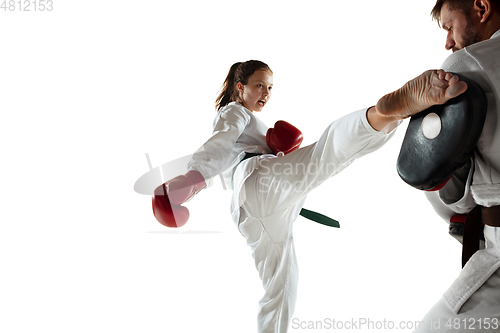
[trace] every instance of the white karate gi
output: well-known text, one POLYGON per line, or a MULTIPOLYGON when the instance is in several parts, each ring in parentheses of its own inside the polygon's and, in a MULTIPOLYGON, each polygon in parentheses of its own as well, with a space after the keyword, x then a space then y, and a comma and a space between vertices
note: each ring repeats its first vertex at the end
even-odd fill
MULTIPOLYGON (((500 29, 488 40, 471 45, 450 55, 445 61, 442 67, 445 71, 460 73, 476 81, 485 91, 488 103, 486 122, 475 151, 472 165, 466 184, 454 177, 440 192, 432 192, 425 194, 438 214, 448 222, 451 216, 456 213, 465 214, 477 205, 488 207, 500 205, 500 29)), ((472 256, 450 288, 446 291, 442 298, 429 312, 423 320, 423 324, 414 332, 469 332, 473 328, 480 332, 500 332, 500 228, 485 226, 485 249, 480 250, 472 256), (497 325, 486 325, 485 320, 499 324, 497 325)))
POLYGON ((188 168, 197 170, 208 180, 225 170, 224 178, 228 187, 233 177, 233 195, 231 205, 231 212, 233 220, 251 248, 255 263, 264 287, 265 293, 259 304, 258 323, 258 331, 262 333, 282 333, 286 332, 294 310, 298 279, 298 272, 293 241, 292 226, 299 214, 308 192, 317 187, 324 181, 342 170, 356 159, 381 147, 392 136, 395 125, 384 132, 375 131, 368 122, 366 116, 367 108, 347 115, 333 122, 325 131, 317 142, 280 157, 269 154, 249 158, 240 163, 246 152, 269 152, 265 140, 265 135, 268 128, 247 109, 233 102, 219 111, 214 123, 214 134, 194 156, 188 168))

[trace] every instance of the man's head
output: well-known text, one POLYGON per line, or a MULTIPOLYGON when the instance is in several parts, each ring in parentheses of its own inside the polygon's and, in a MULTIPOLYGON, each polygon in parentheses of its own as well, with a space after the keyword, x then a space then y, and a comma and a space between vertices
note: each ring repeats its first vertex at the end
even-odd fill
POLYGON ((472 44, 489 39, 494 32, 500 29, 500 0, 437 0, 436 4, 430 14, 447 33, 445 48, 454 52, 472 44))

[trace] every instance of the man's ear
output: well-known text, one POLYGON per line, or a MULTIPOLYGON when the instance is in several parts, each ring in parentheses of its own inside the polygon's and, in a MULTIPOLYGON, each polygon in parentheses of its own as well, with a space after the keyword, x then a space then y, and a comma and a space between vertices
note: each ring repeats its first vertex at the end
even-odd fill
POLYGON ((491 13, 491 5, 490 0, 475 0, 474 3, 473 7, 473 11, 477 13, 478 14, 480 19, 480 23, 482 23, 486 22, 491 13))

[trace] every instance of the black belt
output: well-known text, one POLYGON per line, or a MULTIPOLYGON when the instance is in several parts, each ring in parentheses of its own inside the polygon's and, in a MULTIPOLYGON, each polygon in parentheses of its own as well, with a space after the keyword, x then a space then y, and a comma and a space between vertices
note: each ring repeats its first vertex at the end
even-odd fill
MULTIPOLYGON (((305 209, 301 209, 300 213, 298 214, 308 219, 321 224, 332 227, 340 228, 340 226, 339 222, 326 216, 316 212, 309 210, 305 209)), ((249 158, 257 156, 262 155, 261 153, 248 153, 248 151, 242 160, 243 161, 249 158)))
POLYGON ((485 225, 496 227, 500 227, 500 206, 488 207, 476 206, 472 211, 468 213, 464 223, 463 234, 462 268, 474 253, 479 249, 480 239, 484 239, 483 229, 485 225))
POLYGON ((250 153, 246 152, 246 154, 241 161, 241 162, 249 158, 262 155, 262 153, 250 153))

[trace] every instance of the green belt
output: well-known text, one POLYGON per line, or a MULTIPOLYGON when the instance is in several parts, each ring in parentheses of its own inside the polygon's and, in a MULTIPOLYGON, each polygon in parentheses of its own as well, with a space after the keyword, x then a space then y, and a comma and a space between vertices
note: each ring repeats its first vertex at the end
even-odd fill
POLYGON ((319 213, 305 209, 301 209, 300 214, 298 214, 308 219, 321 224, 332 227, 339 228, 340 228, 340 226, 339 222, 333 219, 319 213))

